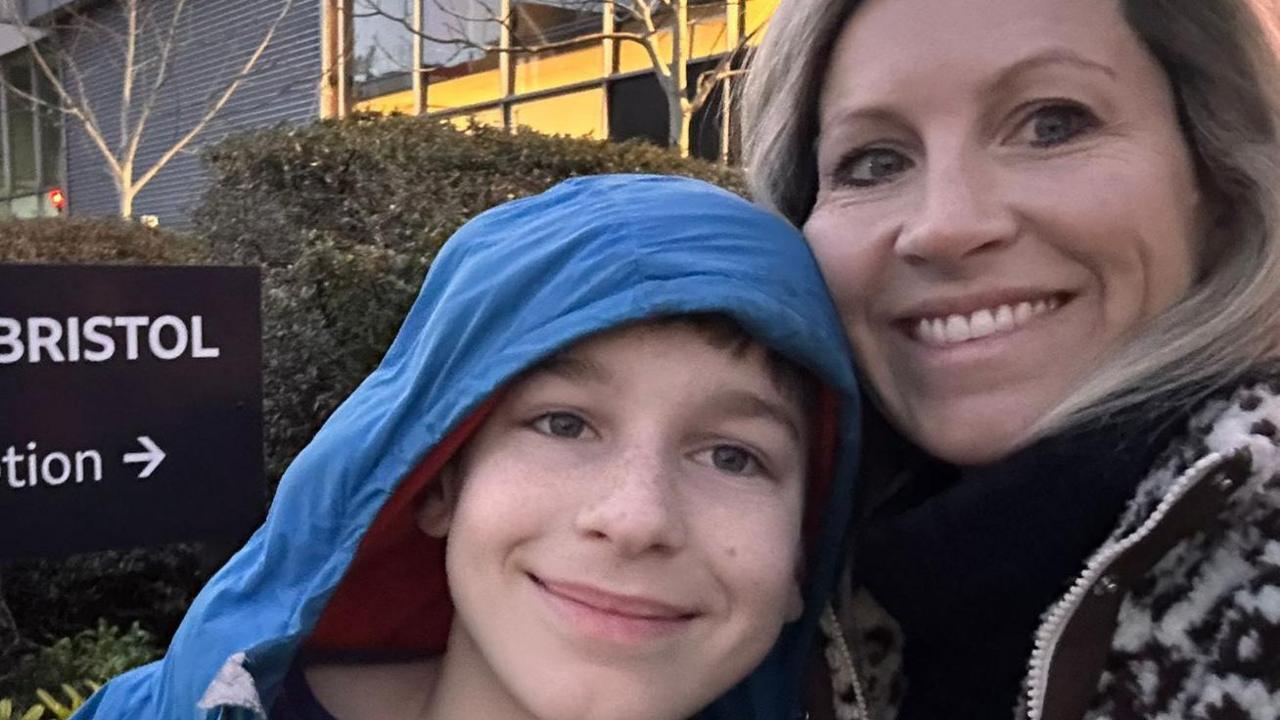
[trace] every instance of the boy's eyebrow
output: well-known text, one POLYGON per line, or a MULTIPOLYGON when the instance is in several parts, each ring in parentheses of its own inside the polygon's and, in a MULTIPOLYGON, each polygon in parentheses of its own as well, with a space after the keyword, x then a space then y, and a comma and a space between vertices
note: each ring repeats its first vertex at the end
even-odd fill
POLYGON ((536 372, 543 372, 559 376, 572 381, 584 381, 602 384, 608 384, 612 379, 611 373, 602 366, 585 358, 566 353, 554 355, 546 359, 532 369, 536 372))
POLYGON ((781 404, 772 402, 752 392, 741 390, 727 390, 717 394, 713 402, 715 409, 726 414, 745 417, 761 417, 773 420, 784 426, 797 442, 804 441, 801 432, 794 419, 794 414, 781 404))

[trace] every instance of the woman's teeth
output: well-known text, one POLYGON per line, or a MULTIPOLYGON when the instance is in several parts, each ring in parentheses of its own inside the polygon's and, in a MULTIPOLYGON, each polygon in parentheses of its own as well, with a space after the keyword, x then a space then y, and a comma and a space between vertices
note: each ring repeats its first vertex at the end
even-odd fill
POLYGON ((955 344, 1013 330, 1025 325, 1033 319, 1058 308, 1062 303, 1055 297, 1032 302, 1026 301, 1011 305, 1006 304, 990 309, 983 309, 968 315, 953 314, 946 317, 920 319, 916 325, 916 338, 929 345, 942 346, 955 344))

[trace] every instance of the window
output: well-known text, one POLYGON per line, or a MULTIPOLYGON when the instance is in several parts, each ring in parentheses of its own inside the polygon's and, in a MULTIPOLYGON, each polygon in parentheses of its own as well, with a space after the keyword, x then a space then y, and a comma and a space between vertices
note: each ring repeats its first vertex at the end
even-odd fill
POLYGON ((356 98, 361 99, 383 95, 410 88, 414 35, 409 31, 414 17, 411 0, 355 0, 352 7, 354 44, 350 69, 356 98))
POLYGON ((526 126, 543 133, 589 137, 604 138, 603 114, 604 89, 597 87, 585 90, 516 103, 511 106, 511 122, 513 126, 526 126))
MULTIPOLYGON (((763 24, 778 0, 572 0, 328 0, 335 7, 355 7, 357 70, 357 109, 380 112, 427 113, 464 125, 472 116, 487 124, 534 127, 543 132, 620 139, 636 137, 666 145, 668 134, 667 99, 657 80, 654 63, 671 63, 676 35, 672 30, 678 18, 687 21, 683 35, 688 71, 686 92, 692 98, 700 75, 732 58, 744 40, 744 23, 763 24), (609 29, 648 38, 656 57, 635 41, 602 37, 609 29)), ((690 120, 689 152, 707 158, 725 157, 732 148, 732 112, 723 99, 732 96, 731 81, 722 79, 690 120)))
POLYGON ((0 69, 12 89, 6 88, 0 91, 0 217, 29 217, 58 215, 48 196, 49 191, 62 185, 62 130, 55 92, 27 51, 22 50, 0 59, 0 69), (32 102, 32 95, 44 102, 32 102))

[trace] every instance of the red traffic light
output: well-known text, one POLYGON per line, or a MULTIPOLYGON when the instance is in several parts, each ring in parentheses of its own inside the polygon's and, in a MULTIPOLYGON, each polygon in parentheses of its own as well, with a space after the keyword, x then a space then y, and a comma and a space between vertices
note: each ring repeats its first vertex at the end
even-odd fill
POLYGON ((54 188, 48 191, 47 196, 50 205, 59 212, 64 211, 67 203, 66 197, 61 188, 54 188))

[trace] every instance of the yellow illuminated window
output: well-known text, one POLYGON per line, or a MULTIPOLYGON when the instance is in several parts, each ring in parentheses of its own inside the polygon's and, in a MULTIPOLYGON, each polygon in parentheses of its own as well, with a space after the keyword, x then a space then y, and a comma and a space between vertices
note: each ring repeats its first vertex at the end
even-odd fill
POLYGON ((459 129, 467 129, 472 122, 482 125, 501 127, 503 124, 503 116, 501 108, 496 108, 487 109, 468 114, 453 116, 449 118, 449 122, 459 129))
POLYGON ((365 112, 385 114, 397 113, 408 114, 414 114, 413 90, 405 90, 362 100, 356 102, 353 109, 359 112, 365 112))
POLYGON ((776 9, 781 0, 744 0, 745 8, 744 36, 750 36, 753 45, 758 45, 764 32, 756 32, 765 25, 776 9), (755 31, 755 36, 751 35, 755 31))
POLYGON ((511 108, 512 125, 526 126, 542 133, 604 138, 604 88, 592 88, 587 90, 515 104, 511 108))
POLYGON ((464 107, 489 102, 497 99, 502 91, 498 67, 469 73, 443 79, 433 79, 427 86, 427 112, 436 112, 452 108, 464 107))
POLYGON ((584 47, 555 52, 547 52, 517 56, 515 66, 515 93, 522 93, 558 87, 602 77, 604 65, 603 47, 597 42, 584 47))

